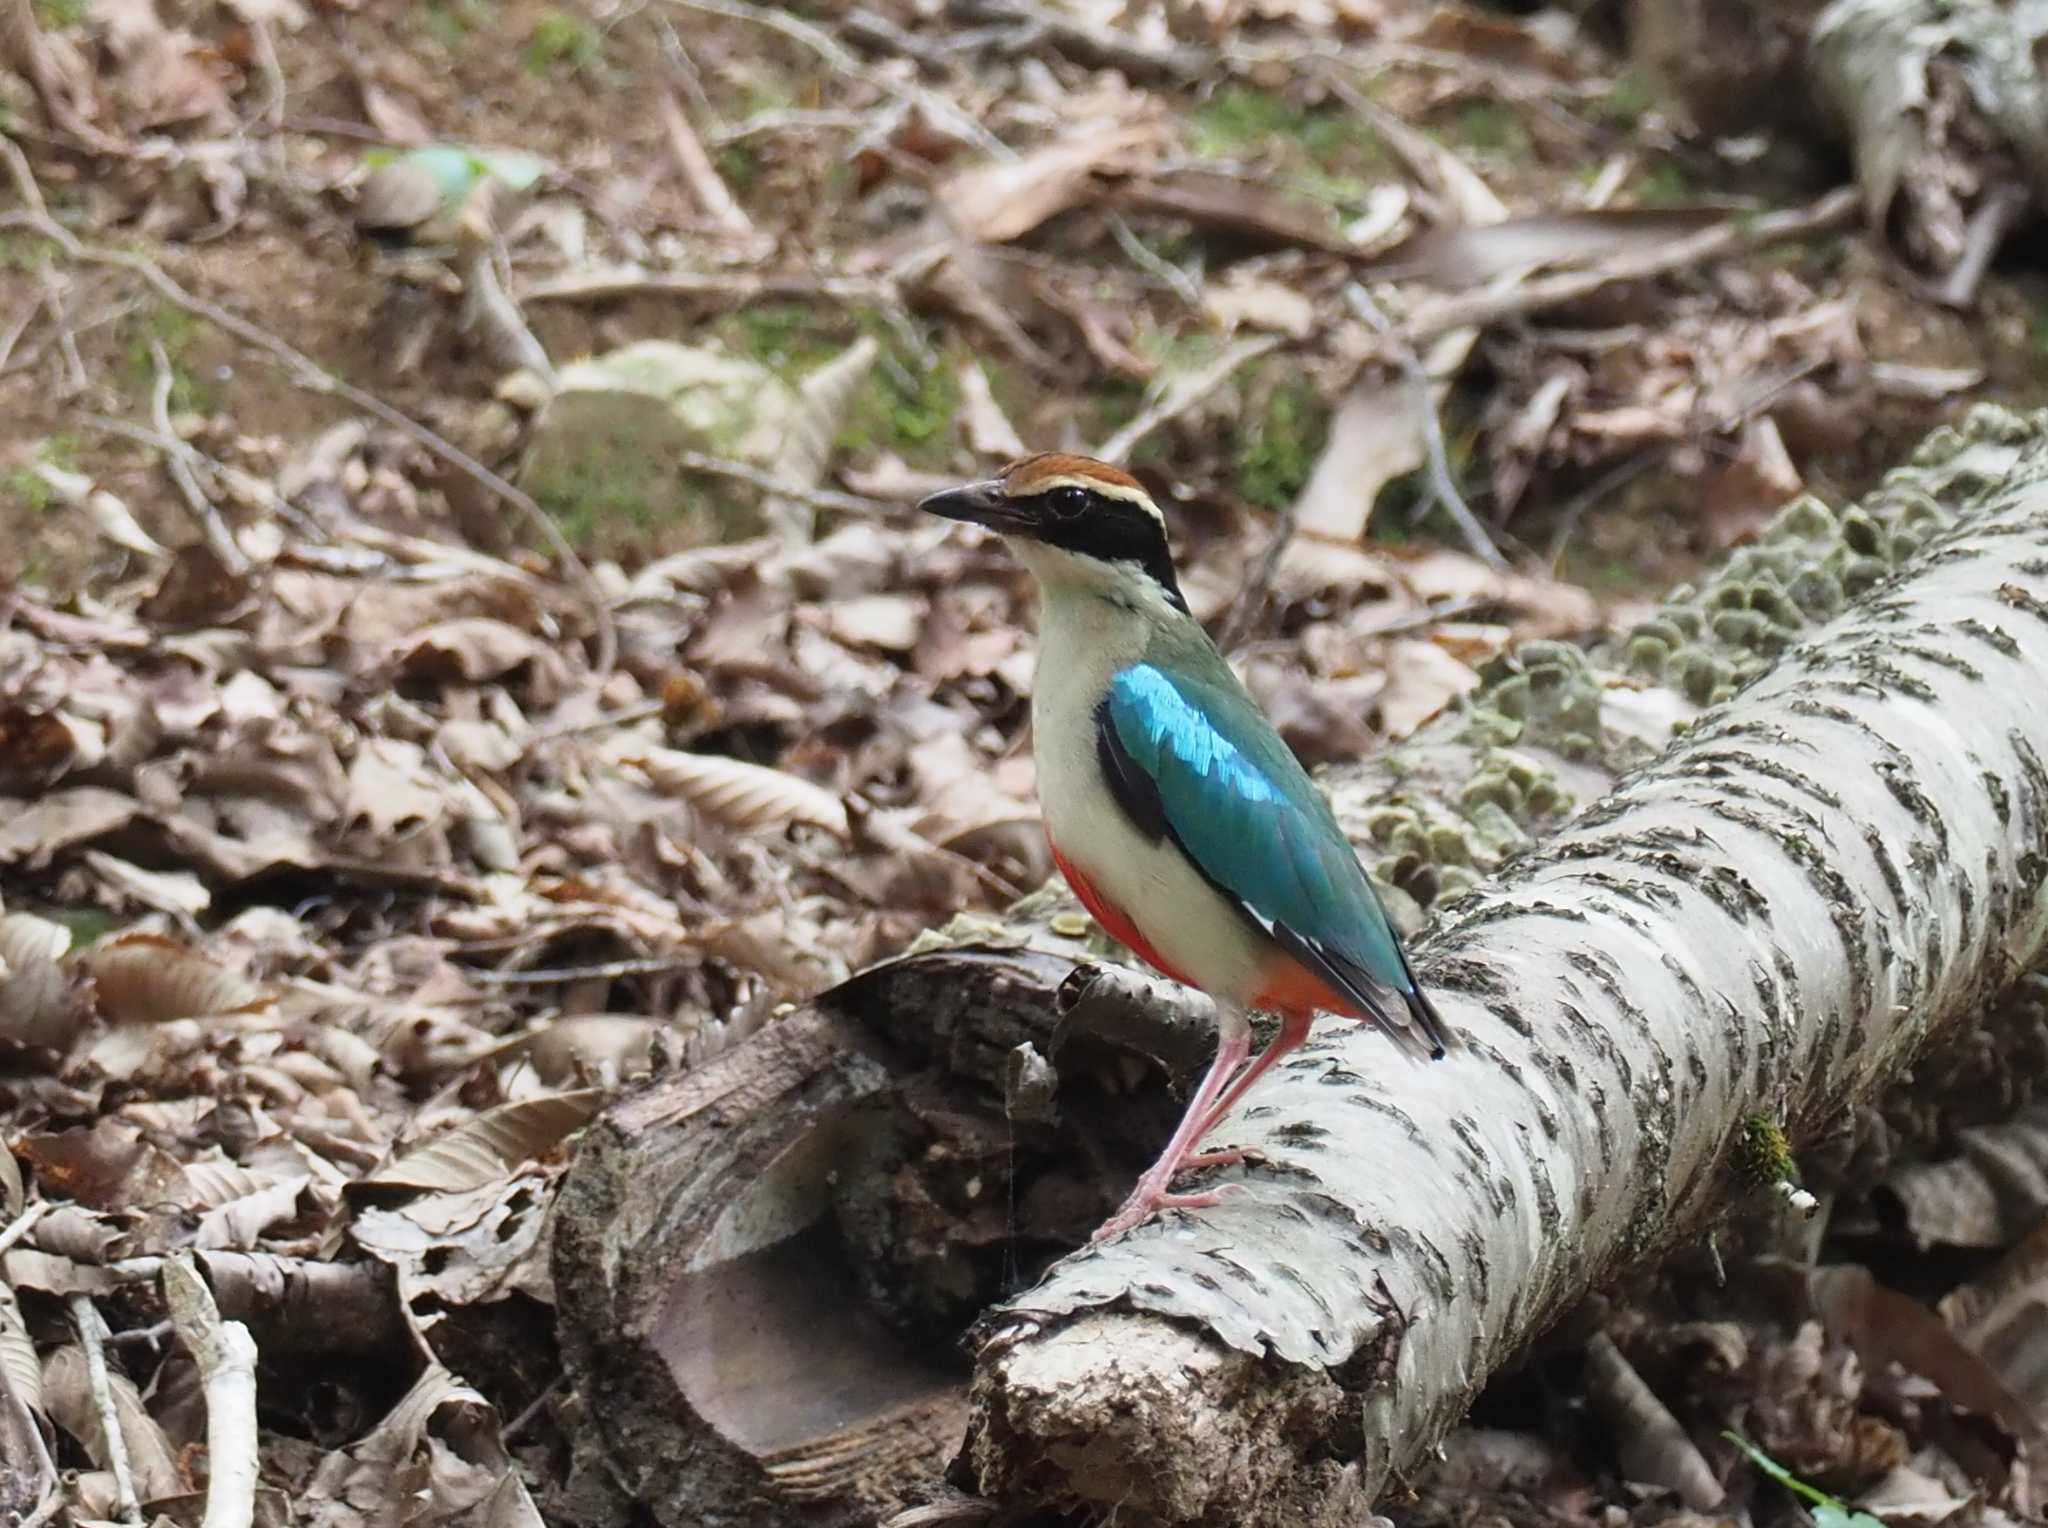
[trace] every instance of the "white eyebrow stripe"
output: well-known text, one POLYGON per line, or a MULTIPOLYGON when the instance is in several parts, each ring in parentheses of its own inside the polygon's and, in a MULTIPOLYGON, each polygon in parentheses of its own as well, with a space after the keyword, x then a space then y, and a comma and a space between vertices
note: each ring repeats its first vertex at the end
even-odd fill
POLYGON ((1060 474, 1030 481, 1014 497, 1028 497, 1066 486, 1080 487, 1104 497, 1136 505, 1164 524, 1163 516, 1148 494, 1143 489, 1110 483, 1098 477, 1084 474, 1060 474))

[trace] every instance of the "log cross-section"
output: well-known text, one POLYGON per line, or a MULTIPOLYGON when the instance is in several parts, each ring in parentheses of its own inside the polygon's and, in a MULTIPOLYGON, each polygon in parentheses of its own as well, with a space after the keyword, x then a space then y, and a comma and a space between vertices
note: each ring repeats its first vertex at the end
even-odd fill
POLYGON ((2038 451, 2020 464, 1996 500, 1729 701, 1700 716, 1663 756, 1461 905, 1418 954, 1419 973, 1467 1044, 1444 1064, 1411 1066, 1365 1030, 1325 1031, 1282 1066, 1212 1140, 1256 1148, 1263 1160, 1220 1175, 1240 1186, 1212 1209, 1165 1214, 1115 1241, 1077 1253, 983 1323, 967 1461, 979 1493, 1013 1511, 1113 1509, 1120 1523, 1331 1524, 1355 1522, 1393 1471, 1421 1456, 1500 1362, 1603 1277, 1697 1227, 1731 1188, 1722 1171, 1745 1116, 1762 1110, 1802 1138, 1874 1090, 2042 955, 2048 921, 2048 463, 2038 451))

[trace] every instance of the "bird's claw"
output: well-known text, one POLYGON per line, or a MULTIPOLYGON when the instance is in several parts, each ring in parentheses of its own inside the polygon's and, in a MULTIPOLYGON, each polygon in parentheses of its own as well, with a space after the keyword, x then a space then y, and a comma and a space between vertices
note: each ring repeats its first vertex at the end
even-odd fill
MULTIPOLYGON (((1136 1227, 1158 1208, 1205 1208, 1220 1203, 1227 1193, 1244 1185, 1228 1183, 1194 1193, 1173 1193, 1165 1188, 1166 1179, 1155 1179, 1148 1175, 1138 1186, 1120 1209, 1091 1235, 1091 1242, 1098 1242, 1136 1227)), ((1193 1157, 1180 1166, 1199 1165, 1193 1157)))
POLYGON ((1231 1166, 1247 1163, 1264 1163, 1267 1159, 1263 1152, 1253 1147, 1229 1147, 1187 1156, 1180 1164, 1180 1169, 1231 1166))

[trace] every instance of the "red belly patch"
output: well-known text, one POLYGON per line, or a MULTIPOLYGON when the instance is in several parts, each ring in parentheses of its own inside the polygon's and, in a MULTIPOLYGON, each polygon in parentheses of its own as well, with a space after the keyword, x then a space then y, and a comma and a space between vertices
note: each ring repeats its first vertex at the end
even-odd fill
MULTIPOLYGON (((1323 978, 1275 945, 1262 972, 1262 987, 1248 999, 1251 1006, 1273 1013, 1305 1019, 1320 1011, 1353 1018, 1365 1017, 1355 1002, 1335 991, 1323 978)), ((1115 906, 1048 838, 1055 864, 1087 911, 1113 939, 1130 949, 1149 965, 1175 981, 1200 986, 1167 962, 1121 909, 1115 906)))
POLYGON ((1308 1017, 1317 1012, 1325 1012, 1350 1018, 1365 1018, 1355 1002, 1334 990, 1324 979, 1292 956, 1278 949, 1262 970, 1263 985, 1251 1000, 1251 1006, 1286 1016, 1308 1017))
POLYGON ((1053 857, 1061 873, 1085 908, 1111 937, 1131 950, 1147 963, 1171 979, 1190 985, 1197 985, 1165 961, 1126 916, 1047 838, 1053 857))

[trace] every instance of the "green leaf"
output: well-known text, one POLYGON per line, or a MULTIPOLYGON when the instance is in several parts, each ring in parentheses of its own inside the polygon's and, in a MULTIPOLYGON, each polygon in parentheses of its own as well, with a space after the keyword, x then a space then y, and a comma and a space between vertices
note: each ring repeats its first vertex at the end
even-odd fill
POLYGON ((394 161, 414 165, 431 176, 441 191, 445 203, 453 205, 462 201, 480 180, 494 177, 516 192, 525 190, 551 168, 545 158, 515 150, 488 149, 459 144, 431 144, 395 152, 384 148, 371 149, 364 158, 374 168, 394 161))
POLYGON ((1800 1479, 1755 1445, 1731 1429, 1721 1435, 1742 1450, 1761 1471, 1787 1489, 1814 1505, 1811 1515, 1817 1528, 1888 1528, 1882 1520, 1867 1512, 1854 1508, 1800 1479))

